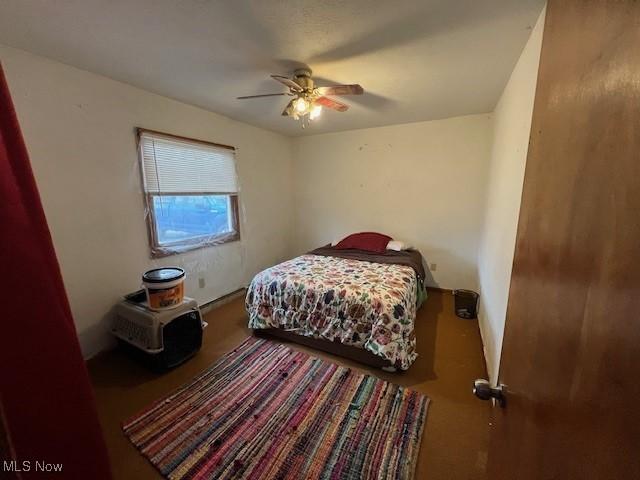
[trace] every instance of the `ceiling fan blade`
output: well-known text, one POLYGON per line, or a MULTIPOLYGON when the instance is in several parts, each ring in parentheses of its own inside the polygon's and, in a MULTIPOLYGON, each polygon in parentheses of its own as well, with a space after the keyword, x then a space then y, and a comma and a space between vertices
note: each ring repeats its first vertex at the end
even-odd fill
POLYGON ((274 93, 272 94, 264 94, 254 95, 235 97, 238 99, 247 99, 254 98, 267 97, 278 96, 291 95, 288 93, 274 93))
POLYGON ((316 99, 314 102, 324 107, 335 110, 340 112, 344 112, 348 110, 349 106, 336 100, 327 97, 321 96, 316 99))
POLYGON ((295 100, 291 100, 287 105, 283 111, 282 114, 282 116, 289 116, 289 110, 292 105, 294 101, 295 100))
POLYGON ((282 76, 278 75, 271 75, 272 78, 277 81, 285 85, 295 91, 300 92, 303 90, 302 87, 289 78, 287 77, 282 76))
POLYGON ((364 92, 362 87, 358 84, 351 84, 349 85, 338 85, 323 87, 318 87, 317 90, 320 95, 336 95, 340 96, 347 95, 362 95, 364 92))

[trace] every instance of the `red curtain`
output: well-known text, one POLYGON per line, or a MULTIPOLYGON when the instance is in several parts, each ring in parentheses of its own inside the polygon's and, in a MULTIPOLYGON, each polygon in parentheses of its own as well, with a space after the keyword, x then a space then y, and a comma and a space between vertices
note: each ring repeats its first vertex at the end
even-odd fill
MULTIPOLYGON (((51 474, 51 478, 89 479, 98 480, 111 478, 108 458, 85 365, 81 353, 57 260, 27 153, 3 71, 0 65, 0 283, 2 293, 0 301, 0 400, 13 453, 20 467, 30 461, 30 472, 23 471, 22 478, 47 478, 35 471, 37 461, 62 465, 62 473, 51 474)), ((3 465, 0 460, 0 478, 3 465)))

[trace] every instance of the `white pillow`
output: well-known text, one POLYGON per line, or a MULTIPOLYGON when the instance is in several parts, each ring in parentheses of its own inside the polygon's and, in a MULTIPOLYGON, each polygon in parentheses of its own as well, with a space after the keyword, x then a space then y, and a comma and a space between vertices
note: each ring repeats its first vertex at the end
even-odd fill
POLYGON ((407 250, 413 248, 412 245, 407 242, 396 240, 392 240, 388 242, 386 249, 389 250, 400 251, 407 250))

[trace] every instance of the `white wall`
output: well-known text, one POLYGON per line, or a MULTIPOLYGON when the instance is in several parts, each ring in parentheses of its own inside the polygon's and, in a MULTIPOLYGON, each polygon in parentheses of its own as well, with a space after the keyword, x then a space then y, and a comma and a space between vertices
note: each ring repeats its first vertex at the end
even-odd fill
POLYGON ((458 117, 449 119, 302 137, 294 140, 295 224, 295 251, 300 253, 358 231, 379 231, 410 242, 420 249, 428 262, 437 263, 428 284, 445 288, 477 288, 477 250, 482 224, 486 174, 490 149, 491 123, 489 114, 458 117))
POLYGON ((0 54, 27 145, 62 272, 84 354, 89 357, 111 342, 107 330, 109 310, 121 295, 139 288, 141 272, 159 265, 180 265, 187 269, 187 294, 204 303, 245 285, 256 272, 289 257, 292 220, 291 142, 288 138, 260 129, 96 75, 1 45, 0 54), (241 188, 241 241, 153 261, 149 255, 134 132, 136 126, 232 145, 238 148, 237 165, 241 188), (206 288, 198 289, 198 277, 205 278, 206 288))
POLYGON ((490 380, 496 382, 498 373, 514 252, 524 173, 527 154, 545 15, 544 9, 537 22, 494 112, 493 144, 489 171, 485 219, 478 264, 481 295, 479 318, 490 380))

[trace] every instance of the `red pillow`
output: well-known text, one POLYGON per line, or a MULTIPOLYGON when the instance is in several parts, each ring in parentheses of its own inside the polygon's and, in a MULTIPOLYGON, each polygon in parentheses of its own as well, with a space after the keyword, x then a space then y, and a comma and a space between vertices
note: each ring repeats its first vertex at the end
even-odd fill
POLYGON ((340 241, 335 247, 337 249, 357 249, 369 251, 377 253, 385 253, 388 242, 393 238, 383 234, 372 232, 360 232, 362 233, 351 234, 340 241))

